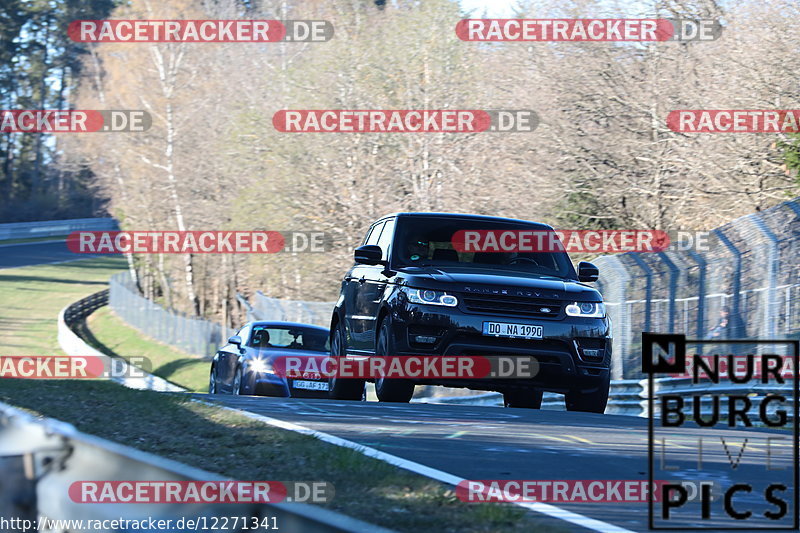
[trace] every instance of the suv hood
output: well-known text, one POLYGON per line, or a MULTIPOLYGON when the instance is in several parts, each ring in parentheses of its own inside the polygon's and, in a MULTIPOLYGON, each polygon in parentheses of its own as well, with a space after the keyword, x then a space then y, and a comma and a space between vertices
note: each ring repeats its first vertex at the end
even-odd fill
POLYGON ((566 280, 548 277, 538 277, 515 272, 482 272, 477 269, 450 269, 446 271, 433 267, 409 267, 398 272, 398 283, 417 288, 425 288, 463 293, 486 294, 506 294, 510 296, 562 299, 581 299, 585 301, 603 301, 597 290, 574 280, 566 280))

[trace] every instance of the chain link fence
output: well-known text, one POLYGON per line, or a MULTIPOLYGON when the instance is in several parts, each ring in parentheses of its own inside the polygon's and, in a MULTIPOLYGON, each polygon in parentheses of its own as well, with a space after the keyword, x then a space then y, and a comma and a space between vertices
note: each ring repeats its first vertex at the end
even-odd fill
MULTIPOLYGON (((692 338, 737 338, 772 339, 800 337, 800 210, 797 199, 764 211, 742 217, 711 231, 705 245, 685 250, 654 253, 630 253, 601 256, 592 261, 600 268, 599 288, 603 294, 614 329, 614 362, 613 375, 615 379, 641 377, 641 332, 680 333, 692 338)), ((774 348, 759 346, 756 351, 774 348)))
POLYGON ((140 295, 127 272, 113 275, 109 282, 109 305, 113 311, 127 323, 150 337, 191 354, 212 358, 216 351, 234 331, 217 323, 168 310, 140 295))
POLYGON ((247 320, 264 320, 306 323, 328 327, 331 322, 331 318, 335 302, 313 302, 279 299, 266 296, 261 291, 257 291, 251 300, 251 307, 247 307, 247 320))

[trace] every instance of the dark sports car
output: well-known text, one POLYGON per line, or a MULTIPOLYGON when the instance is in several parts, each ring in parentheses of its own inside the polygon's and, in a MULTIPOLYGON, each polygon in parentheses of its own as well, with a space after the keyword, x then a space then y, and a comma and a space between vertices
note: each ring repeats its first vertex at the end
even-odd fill
POLYGON ((218 350, 212 361, 209 383, 209 394, 259 395, 285 397, 328 397, 328 380, 315 375, 298 379, 283 377, 275 372, 276 362, 279 358, 290 356, 308 357, 318 359, 320 364, 329 356, 329 329, 308 324, 282 322, 256 321, 247 323, 234 335, 229 338, 227 344, 218 350))

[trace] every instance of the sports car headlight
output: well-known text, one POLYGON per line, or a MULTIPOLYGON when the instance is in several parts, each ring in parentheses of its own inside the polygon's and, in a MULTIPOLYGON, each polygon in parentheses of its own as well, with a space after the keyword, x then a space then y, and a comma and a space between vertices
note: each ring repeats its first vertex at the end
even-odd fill
POLYGON ((604 318, 606 314, 605 305, 601 302, 575 302, 566 306, 565 311, 568 316, 572 316, 588 318, 604 318))
POLYGON ((411 303, 419 304, 436 305, 450 307, 455 307, 458 303, 456 296, 448 294, 445 292, 426 289, 404 289, 411 303))
POLYGON ((263 373, 272 371, 272 367, 266 359, 262 358, 254 358, 250 360, 249 365, 251 370, 256 373, 263 373))

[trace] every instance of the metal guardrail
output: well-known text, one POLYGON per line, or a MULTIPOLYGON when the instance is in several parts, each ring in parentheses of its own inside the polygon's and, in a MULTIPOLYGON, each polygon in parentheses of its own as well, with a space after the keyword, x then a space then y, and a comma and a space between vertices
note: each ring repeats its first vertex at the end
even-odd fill
MULTIPOLYGON (((611 383, 609 402, 606 410, 606 414, 612 414, 634 416, 646 416, 646 387, 647 380, 618 380, 611 383)), ((416 400, 420 403, 435 403, 459 405, 503 406, 502 394, 495 392, 488 393, 470 396, 428 397, 416 400)), ((563 395, 554 393, 543 394, 542 409, 555 410, 565 410, 563 395)))
POLYGON ((502 394, 495 392, 489 392, 489 393, 467 396, 430 397, 425 397, 412 400, 415 403, 428 403, 437 404, 460 405, 473 405, 496 406, 503 406, 502 394))
MULTIPOLYGON (((90 356, 107 360, 106 368, 110 367, 112 358, 93 348, 75 333, 72 329, 78 321, 83 319, 96 309, 106 304, 108 300, 109 290, 107 289, 82 299, 62 309, 58 317, 58 341, 62 351, 71 356, 90 356)), ((139 369, 133 371, 128 363, 120 358, 113 358, 114 367, 118 370, 118 376, 110 378, 116 382, 130 388, 152 390, 166 392, 181 392, 186 390, 160 377, 149 374, 139 369)))
MULTIPOLYGON (((110 522, 123 516, 127 520, 171 519, 206 517, 210 525, 213 517, 250 517, 274 519, 280 531, 334 533, 371 531, 385 533, 390 531, 320 507, 301 503, 241 504, 177 504, 167 503, 155 505, 127 504, 77 504, 69 497, 69 488, 74 482, 87 480, 132 481, 224 481, 228 478, 77 431, 73 426, 53 419, 40 419, 0 402, 0 464, 5 475, 0 483, 0 510, 4 519, 16 518, 35 520, 40 517, 56 520, 109 520, 104 528, 61 528, 54 531, 130 532, 122 525, 115 526, 110 522)), ((143 526, 139 531, 178 532, 186 529, 175 527, 154 529, 143 526)), ((228 528, 229 532, 250 531, 246 525, 241 528, 228 528)))
MULTIPOLYGON (((605 413, 617 415, 642 417, 647 415, 645 409, 647 401, 645 387, 648 380, 611 380, 609 398, 605 413)), ((565 410, 564 398, 562 394, 545 393, 543 397, 542 408, 552 410, 565 410)))
POLYGON ((647 395, 647 380, 642 380, 631 379, 627 380, 618 380, 612 381, 609 399, 606 410, 606 414, 612 414, 632 416, 646 417, 647 395))
MULTIPOLYGON (((748 397, 752 403, 752 411, 758 410, 762 401, 770 394, 781 394, 791 400, 793 392, 792 383, 777 386, 773 384, 745 384, 739 385, 728 383, 715 384, 710 382, 706 384, 693 385, 690 378, 659 378, 654 380, 654 406, 657 414, 660 410, 659 398, 668 395, 678 395, 684 398, 683 414, 688 417, 693 417, 693 400, 690 396, 715 393, 721 395, 736 394, 748 397)), ((648 379, 642 380, 615 380, 611 382, 609 400, 605 413, 625 416, 648 417, 648 379)), ((430 397, 416 400, 421 403, 431 403, 467 405, 503 406, 502 394, 494 392, 470 396, 430 397)), ((552 393, 544 393, 541 409, 565 411, 563 395, 552 393)), ((710 397, 701 398, 700 415, 707 420, 713 413, 713 405, 710 397)), ((767 416, 774 418, 780 406, 774 402, 766 409, 767 416)), ((721 412, 724 418, 727 414, 727 406, 723 402, 721 412)), ((791 410, 785 407, 789 421, 792 417, 791 410)), ((751 419, 752 425, 760 425, 760 420, 751 419)))
POLYGON ((109 290, 105 289, 82 299, 66 307, 64 311, 64 320, 67 325, 71 327, 78 321, 82 320, 99 308, 108 304, 109 290))
POLYGON ((119 229, 117 222, 114 218, 89 218, 85 219, 78 219, 0 224, 0 240, 36 238, 41 237, 63 236, 75 231, 113 231, 119 229))

